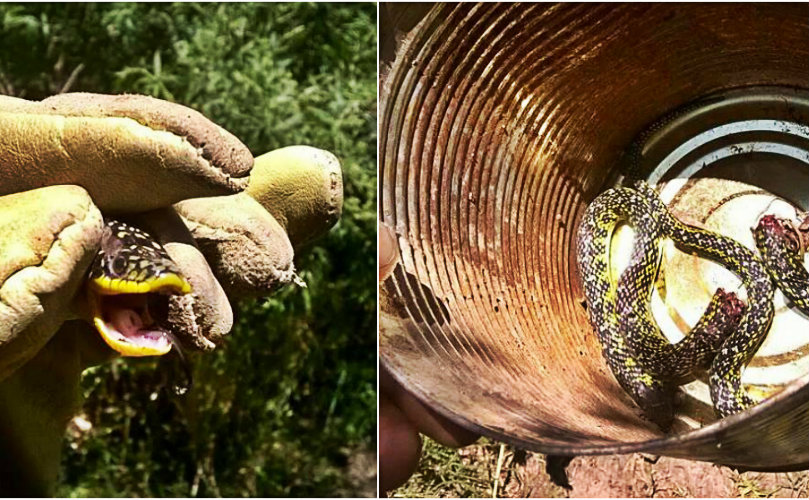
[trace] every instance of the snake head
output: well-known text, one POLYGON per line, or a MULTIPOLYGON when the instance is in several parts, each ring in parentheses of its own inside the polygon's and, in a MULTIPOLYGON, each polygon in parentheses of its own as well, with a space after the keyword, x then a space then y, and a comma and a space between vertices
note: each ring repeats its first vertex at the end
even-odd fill
POLYGON ((779 220, 775 215, 771 214, 767 214, 762 216, 754 230, 756 232, 764 232, 772 234, 779 234, 779 235, 783 232, 783 228, 779 220))
POLYGON ((717 352, 725 341, 737 328, 746 310, 746 304, 733 292, 727 292, 722 288, 718 288, 715 292, 707 309, 704 314, 705 322, 700 321, 699 332, 695 338, 701 346, 701 350, 710 354, 705 356, 698 362, 698 366, 705 369, 709 368, 717 352))
POLYGON ((166 354, 172 347, 171 337, 155 318, 153 312, 158 309, 156 301, 168 301, 166 295, 190 293, 190 285, 163 247, 146 232, 120 221, 108 220, 102 238, 101 247, 91 267, 87 287, 87 293, 94 325, 107 344, 124 356, 145 356, 166 354))
POLYGON ((741 319, 745 311, 746 307, 745 303, 741 300, 735 292, 727 292, 722 288, 718 288, 715 293, 716 298, 720 304, 720 311, 724 317, 721 323, 726 323, 732 325, 729 329, 735 329, 735 327, 741 319))
POLYGON ((131 225, 115 220, 108 220, 102 236, 100 249, 91 268, 90 275, 91 284, 99 294, 110 295, 126 293, 173 293, 184 294, 190 292, 190 285, 164 248, 149 234, 131 225))
POLYGON ((764 241, 764 240, 775 241, 784 245, 787 250, 794 254, 801 254, 804 248, 804 244, 798 229, 792 222, 786 219, 779 218, 771 214, 767 214, 762 217, 753 232, 756 239, 764 241))

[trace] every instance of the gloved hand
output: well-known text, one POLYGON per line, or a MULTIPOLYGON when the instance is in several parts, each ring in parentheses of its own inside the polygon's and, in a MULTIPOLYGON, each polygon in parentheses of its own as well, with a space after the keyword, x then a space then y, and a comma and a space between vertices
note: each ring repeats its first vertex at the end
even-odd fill
POLYGON ((91 311, 84 289, 89 267, 98 251, 104 230, 103 217, 121 217, 152 234, 164 247, 191 285, 192 292, 169 299, 167 324, 186 347, 211 350, 233 325, 230 300, 269 293, 296 278, 292 259, 295 250, 325 232, 338 220, 342 205, 342 182, 339 161, 328 152, 304 146, 285 147, 256 158, 237 139, 196 112, 182 106, 142 96, 110 96, 87 94, 62 94, 36 103, 0 95, 0 491, 48 494, 58 472, 60 448, 66 424, 78 408, 78 385, 82 369, 116 355, 89 322, 91 311))

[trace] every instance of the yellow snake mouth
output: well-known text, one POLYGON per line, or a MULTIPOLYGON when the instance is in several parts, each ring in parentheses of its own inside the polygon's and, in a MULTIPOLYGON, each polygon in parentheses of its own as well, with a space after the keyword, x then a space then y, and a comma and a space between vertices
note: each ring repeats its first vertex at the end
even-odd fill
MULTIPOLYGON (((110 347, 124 356, 152 356, 165 354, 171 350, 173 336, 155 320, 150 307, 160 304, 167 306, 167 301, 159 302, 159 295, 186 294, 192 290, 190 284, 182 275, 178 266, 171 259, 165 248, 148 233, 127 223, 113 219, 106 219, 100 247, 89 273, 87 281, 87 296, 94 325, 104 340, 110 347)), ((161 312, 167 314, 167 308, 161 312)))
POLYGON ((124 356, 157 356, 167 354, 173 346, 167 331, 154 320, 150 307, 155 294, 185 294, 191 291, 189 283, 181 276, 174 274, 164 274, 158 277, 145 281, 134 281, 115 279, 103 276, 90 280, 87 287, 87 294, 94 326, 104 340, 110 347, 124 356))
MULTIPOLYGON (((168 332, 156 322, 150 309, 156 294, 185 294, 191 292, 191 286, 185 278, 169 269, 173 264, 166 261, 162 249, 150 241, 140 242, 149 252, 159 252, 156 257, 136 259, 131 257, 124 259, 123 268, 137 270, 128 272, 135 280, 122 277, 111 277, 105 270, 104 264, 95 266, 87 283, 87 295, 94 326, 106 343, 123 356, 161 356, 171 350, 172 343, 168 332), (159 272, 152 271, 155 266, 159 266, 159 272)), ((116 221, 107 224, 115 224, 115 237, 122 238, 139 234, 137 230, 116 221)))

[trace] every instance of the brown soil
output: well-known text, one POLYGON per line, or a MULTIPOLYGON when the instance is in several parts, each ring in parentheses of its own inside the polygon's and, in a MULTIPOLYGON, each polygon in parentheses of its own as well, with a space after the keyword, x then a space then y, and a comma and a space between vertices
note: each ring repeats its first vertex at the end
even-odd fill
POLYGON ((729 468, 708 463, 638 454, 595 457, 575 457, 566 469, 571 489, 565 489, 554 484, 545 469, 545 458, 542 454, 511 453, 511 467, 500 475, 504 488, 501 495, 509 497, 655 497, 806 497, 809 492, 809 472, 781 473, 739 473, 729 468))
POLYGON ((800 498, 809 496, 809 471, 782 473, 739 472, 733 469, 708 463, 642 454, 576 457, 564 468, 558 467, 553 480, 546 470, 547 456, 515 449, 484 438, 473 445, 456 450, 444 447, 426 437, 419 469, 402 488, 392 492, 391 496, 427 498, 442 497, 491 497, 495 491, 497 497, 522 498, 544 498, 685 497, 767 497, 800 498), (556 483, 567 479, 567 488, 556 483), (503 461, 498 469, 498 459, 503 461))

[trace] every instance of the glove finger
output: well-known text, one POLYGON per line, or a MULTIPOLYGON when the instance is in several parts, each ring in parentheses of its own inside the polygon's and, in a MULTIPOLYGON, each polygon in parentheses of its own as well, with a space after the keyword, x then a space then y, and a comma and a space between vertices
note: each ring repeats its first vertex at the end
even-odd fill
POLYGON ((261 205, 248 195, 242 193, 225 197, 191 199, 178 203, 175 207, 194 237, 228 296, 234 299, 268 294, 295 278, 293 261, 294 251, 283 227, 261 205))
POLYGON ((0 197, 0 381, 30 359, 44 346, 62 322, 76 314, 72 301, 85 278, 86 270, 97 252, 103 228, 102 216, 85 190, 77 186, 54 186, 0 197))
POLYGON ((228 194, 240 191, 246 186, 248 173, 253 163, 252 155, 242 143, 199 113, 183 106, 144 96, 132 95, 115 96, 77 93, 57 95, 37 103, 0 95, 0 178, 0 195, 56 184, 76 184, 85 188, 99 207, 106 212, 136 212, 167 206, 185 198, 228 194), (149 186, 149 196, 143 196, 143 186, 149 186))
POLYGON ((187 347, 202 350, 212 350, 231 329, 233 324, 233 313, 224 290, 215 277, 209 265, 179 215, 170 207, 128 217, 127 220, 148 232, 164 246, 169 255, 191 285, 192 293, 185 295, 170 296, 167 323, 171 332, 187 347))
POLYGON ((225 197, 186 200, 175 205, 224 287, 228 296, 234 299, 268 294, 283 285, 295 280, 303 284, 295 275, 293 261, 295 248, 300 248, 327 231, 338 220, 342 207, 342 180, 339 161, 329 152, 306 146, 291 146, 257 157, 247 192, 225 197))
POLYGON ((341 214, 343 201, 343 187, 340 161, 330 152, 312 147, 299 145, 282 148, 267 153, 256 158, 246 193, 258 201, 285 229, 294 248, 298 249, 324 234, 338 221, 341 214))

